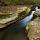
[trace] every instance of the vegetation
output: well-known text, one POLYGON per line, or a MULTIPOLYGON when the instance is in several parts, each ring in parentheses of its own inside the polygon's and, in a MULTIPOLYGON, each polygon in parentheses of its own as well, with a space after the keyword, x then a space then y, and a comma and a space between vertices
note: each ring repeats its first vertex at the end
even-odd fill
POLYGON ((8 15, 0 15, 0 19, 3 19, 11 17, 8 15))
POLYGON ((0 0, 0 2, 2 5, 5 4, 40 4, 40 0, 0 0))

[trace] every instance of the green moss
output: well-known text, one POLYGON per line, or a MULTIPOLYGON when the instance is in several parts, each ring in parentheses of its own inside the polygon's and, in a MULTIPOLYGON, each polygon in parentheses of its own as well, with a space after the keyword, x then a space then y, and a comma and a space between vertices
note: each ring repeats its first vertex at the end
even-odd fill
POLYGON ((0 19, 3 19, 11 17, 8 15, 0 15, 0 19))

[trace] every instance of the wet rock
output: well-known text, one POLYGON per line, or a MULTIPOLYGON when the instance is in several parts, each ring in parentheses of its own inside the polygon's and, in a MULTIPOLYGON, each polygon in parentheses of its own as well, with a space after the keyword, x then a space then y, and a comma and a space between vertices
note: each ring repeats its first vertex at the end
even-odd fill
POLYGON ((39 11, 37 11, 35 15, 39 17, 40 17, 40 8, 39 11))

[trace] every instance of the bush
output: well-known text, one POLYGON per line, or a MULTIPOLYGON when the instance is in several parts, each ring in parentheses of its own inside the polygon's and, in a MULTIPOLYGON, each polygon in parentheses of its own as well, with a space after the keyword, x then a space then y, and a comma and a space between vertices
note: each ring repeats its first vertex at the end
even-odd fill
POLYGON ((6 4, 40 4, 40 0, 1 0, 1 4, 3 2, 6 4))

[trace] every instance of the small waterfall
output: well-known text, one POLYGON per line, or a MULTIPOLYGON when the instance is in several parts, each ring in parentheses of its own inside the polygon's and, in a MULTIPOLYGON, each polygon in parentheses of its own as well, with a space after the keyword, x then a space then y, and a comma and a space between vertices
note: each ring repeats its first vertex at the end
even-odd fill
POLYGON ((12 23, 13 24, 9 25, 9 29, 8 27, 7 31, 13 31, 16 32, 14 31, 18 32, 24 28, 26 27, 26 26, 29 22, 29 20, 30 22, 33 17, 34 12, 36 11, 35 8, 35 7, 33 8, 35 9, 30 11, 30 15, 27 16, 23 19, 19 21, 14 24, 12 23))
POLYGON ((33 13, 34 15, 35 11, 32 11, 31 14, 20 21, 19 20, 18 25, 21 27, 25 27, 25 24, 26 26, 28 22, 31 21, 32 17, 33 19, 33 13))
POLYGON ((33 16, 34 15, 31 15, 24 18, 24 19, 19 22, 18 23, 19 26, 21 27, 25 27, 26 24, 30 21, 31 21, 31 20, 33 16))
POLYGON ((30 12, 32 13, 28 16, 27 16, 23 19, 19 21, 14 24, 12 23, 13 24, 9 25, 10 27, 5 31, 11 31, 16 32, 14 31, 18 32, 25 28, 26 26, 29 22, 29 20, 30 22, 33 17, 34 12, 30 12))

